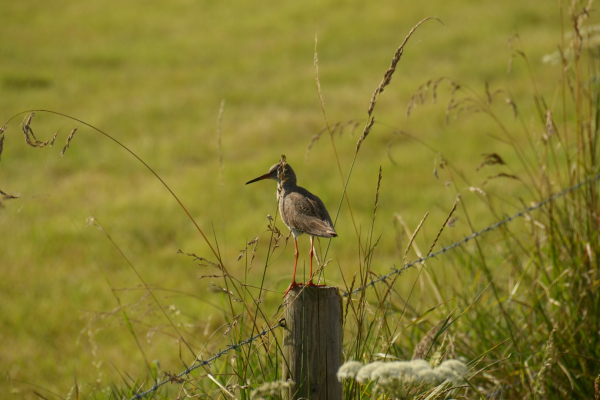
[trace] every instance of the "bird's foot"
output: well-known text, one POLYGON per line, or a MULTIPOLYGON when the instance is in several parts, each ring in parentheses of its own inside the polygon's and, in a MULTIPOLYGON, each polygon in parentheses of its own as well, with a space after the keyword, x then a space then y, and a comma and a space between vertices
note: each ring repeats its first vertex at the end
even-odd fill
POLYGON ((306 286, 323 287, 328 286, 325 284, 314 284, 312 280, 312 278, 306 285, 306 286))
POLYGON ((303 285, 302 283, 298 283, 294 281, 292 281, 292 282, 289 286, 285 293, 284 292, 283 298, 285 298, 290 290, 299 286, 303 285))

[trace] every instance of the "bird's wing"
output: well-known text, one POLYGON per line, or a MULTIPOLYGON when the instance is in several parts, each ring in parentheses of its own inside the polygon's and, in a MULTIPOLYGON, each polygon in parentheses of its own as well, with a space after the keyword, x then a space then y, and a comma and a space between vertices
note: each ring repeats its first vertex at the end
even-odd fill
POLYGON ((333 237, 337 236, 330 217, 322 201, 316 196, 302 188, 298 188, 298 192, 291 192, 285 196, 284 210, 289 225, 301 231, 314 236, 325 237, 333 237))

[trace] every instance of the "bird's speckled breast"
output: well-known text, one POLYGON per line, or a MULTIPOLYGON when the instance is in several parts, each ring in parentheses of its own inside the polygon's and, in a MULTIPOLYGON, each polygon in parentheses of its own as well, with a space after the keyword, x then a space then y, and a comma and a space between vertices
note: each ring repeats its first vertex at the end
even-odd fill
POLYGON ((287 218, 285 218, 286 213, 285 206, 285 202, 287 194, 284 188, 281 188, 278 184, 278 188, 276 192, 276 195, 278 203, 280 216, 282 221, 288 228, 296 238, 301 235, 306 233, 302 231, 294 228, 289 225, 286 221, 287 218))

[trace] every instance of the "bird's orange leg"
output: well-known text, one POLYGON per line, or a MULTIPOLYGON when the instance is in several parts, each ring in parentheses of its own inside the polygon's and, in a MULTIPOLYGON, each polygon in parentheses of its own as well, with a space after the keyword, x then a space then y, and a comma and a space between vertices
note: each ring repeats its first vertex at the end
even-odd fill
POLYGON ((286 291, 283 296, 285 299, 285 297, 291 289, 296 287, 300 285, 301 284, 296 283, 295 279, 296 273, 297 265, 299 254, 298 249, 296 236, 294 236, 295 250, 295 261, 293 274, 292 281, 290 285, 286 291))

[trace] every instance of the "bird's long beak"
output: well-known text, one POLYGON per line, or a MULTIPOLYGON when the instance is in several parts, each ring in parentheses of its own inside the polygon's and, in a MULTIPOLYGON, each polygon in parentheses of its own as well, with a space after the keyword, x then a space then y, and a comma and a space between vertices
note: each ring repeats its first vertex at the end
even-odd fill
POLYGON ((261 176, 247 182, 246 185, 252 183, 259 181, 259 180, 268 179, 270 178, 270 174, 268 173, 266 174, 261 176))

